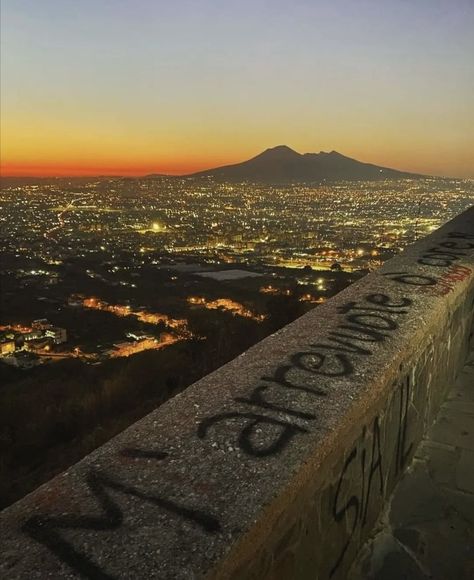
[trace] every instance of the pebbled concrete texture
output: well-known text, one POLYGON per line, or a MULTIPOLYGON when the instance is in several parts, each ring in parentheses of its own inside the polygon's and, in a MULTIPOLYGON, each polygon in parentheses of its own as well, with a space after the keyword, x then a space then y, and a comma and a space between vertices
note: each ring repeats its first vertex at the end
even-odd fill
MULTIPOLYGON (((473 207, 332 299, 261 342, 225 366, 208 375, 66 471, 0 514, 0 578, 8 580, 66 579, 187 579, 271 580, 278 579, 344 580, 351 564, 373 528, 461 367, 469 351, 474 305, 474 211, 473 207)), ((470 485, 466 471, 470 458, 465 454, 455 471, 463 486, 470 485)), ((453 400, 452 405, 464 405, 464 400, 453 400)))
POLYGON ((423 439, 408 470, 397 486, 375 535, 363 548, 349 575, 347 580, 471 580, 474 576, 474 348, 463 369, 440 409, 438 417, 423 439))

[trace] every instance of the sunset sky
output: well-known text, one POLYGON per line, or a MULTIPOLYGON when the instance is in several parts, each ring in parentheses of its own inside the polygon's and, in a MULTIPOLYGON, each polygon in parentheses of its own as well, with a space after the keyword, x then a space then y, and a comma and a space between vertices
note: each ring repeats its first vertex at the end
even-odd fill
POLYGON ((337 151, 360 160, 412 171, 446 176, 474 177, 474 0, 1 0, 1 158, 3 175, 52 175, 181 173, 244 160, 271 146, 286 144, 300 152, 337 151))

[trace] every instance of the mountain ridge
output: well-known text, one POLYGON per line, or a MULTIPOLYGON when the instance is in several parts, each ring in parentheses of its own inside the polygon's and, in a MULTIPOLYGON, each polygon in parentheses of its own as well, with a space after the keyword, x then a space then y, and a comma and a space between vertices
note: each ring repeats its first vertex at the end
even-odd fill
POLYGON ((245 161, 191 173, 182 177, 213 177, 219 180, 228 181, 262 181, 267 183, 320 181, 333 180, 377 180, 395 178, 422 178, 427 176, 362 162, 346 156, 334 150, 329 152, 309 153, 300 154, 286 145, 279 145, 268 149, 245 161))

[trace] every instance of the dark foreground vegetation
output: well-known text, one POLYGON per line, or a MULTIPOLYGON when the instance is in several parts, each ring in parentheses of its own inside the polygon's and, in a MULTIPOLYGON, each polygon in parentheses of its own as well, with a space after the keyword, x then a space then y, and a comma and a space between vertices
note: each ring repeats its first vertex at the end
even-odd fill
POLYGON ((270 299, 267 305, 267 320, 260 322, 232 315, 228 312, 203 310, 193 312, 189 319, 190 330, 196 338, 178 343, 159 351, 148 351, 126 358, 109 360, 100 365, 89 365, 77 359, 70 359, 25 372, 0 364, 0 507, 5 507, 60 472, 189 385, 233 358, 264 337, 305 312, 309 308, 294 297, 278 296, 270 299))

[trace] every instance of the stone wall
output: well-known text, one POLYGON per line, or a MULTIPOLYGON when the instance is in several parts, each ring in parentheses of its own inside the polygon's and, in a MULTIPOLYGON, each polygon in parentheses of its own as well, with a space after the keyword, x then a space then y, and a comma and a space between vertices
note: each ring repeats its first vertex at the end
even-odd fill
POLYGON ((68 470, 0 514, 0 578, 183 579, 343 579, 354 556, 368 534, 464 360, 472 334, 474 303, 474 207, 373 273, 192 386, 68 470))

